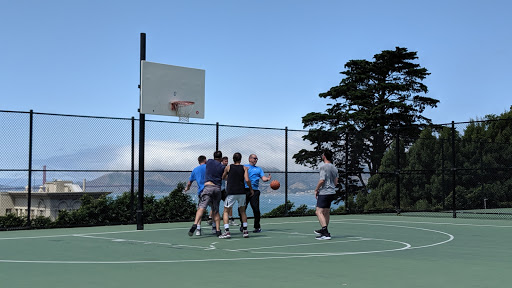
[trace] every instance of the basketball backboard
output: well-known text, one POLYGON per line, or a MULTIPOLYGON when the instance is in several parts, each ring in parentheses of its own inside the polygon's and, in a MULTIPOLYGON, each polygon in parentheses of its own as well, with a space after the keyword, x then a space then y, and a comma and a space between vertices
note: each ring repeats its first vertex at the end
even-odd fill
POLYGON ((171 116, 178 116, 172 104, 177 101, 184 101, 193 102, 189 117, 204 119, 205 83, 205 70, 163 64, 145 61, 141 61, 141 79, 140 112, 146 114, 153 114, 171 116))

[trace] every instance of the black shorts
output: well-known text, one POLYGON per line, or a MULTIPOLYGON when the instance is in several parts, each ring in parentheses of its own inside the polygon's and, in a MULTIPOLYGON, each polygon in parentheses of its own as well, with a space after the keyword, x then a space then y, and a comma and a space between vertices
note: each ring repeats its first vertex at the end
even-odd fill
POLYGON ((328 195, 318 195, 316 207, 321 208, 330 208, 333 201, 337 199, 337 195, 335 194, 330 194, 328 195))

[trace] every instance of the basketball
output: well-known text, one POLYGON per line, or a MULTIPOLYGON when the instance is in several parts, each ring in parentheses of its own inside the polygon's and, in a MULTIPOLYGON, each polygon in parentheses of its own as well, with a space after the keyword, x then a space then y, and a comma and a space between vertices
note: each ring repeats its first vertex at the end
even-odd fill
POLYGON ((280 188, 280 182, 277 180, 272 180, 270 184, 270 187, 274 190, 276 190, 280 188))

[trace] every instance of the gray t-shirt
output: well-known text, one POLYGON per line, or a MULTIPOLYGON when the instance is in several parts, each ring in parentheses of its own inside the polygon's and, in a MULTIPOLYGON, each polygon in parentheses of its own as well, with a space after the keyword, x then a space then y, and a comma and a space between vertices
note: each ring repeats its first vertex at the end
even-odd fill
POLYGON ((335 194, 335 180, 338 176, 338 171, 336 167, 331 163, 326 163, 320 167, 320 180, 325 180, 324 184, 319 190, 319 195, 326 195, 335 194))

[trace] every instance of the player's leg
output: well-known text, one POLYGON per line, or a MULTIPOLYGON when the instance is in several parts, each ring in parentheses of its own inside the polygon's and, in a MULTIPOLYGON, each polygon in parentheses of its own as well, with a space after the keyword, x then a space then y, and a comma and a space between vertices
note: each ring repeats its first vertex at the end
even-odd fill
POLYGON ((187 234, 191 237, 196 229, 200 230, 201 229, 200 224, 201 218, 203 215, 206 209, 212 201, 211 196, 211 190, 210 190, 205 187, 205 188, 201 194, 199 199, 195 218, 194 223, 187 234))
POLYGON ((212 196, 212 215, 214 219, 216 226, 216 233, 219 237, 221 235, 220 230, 220 218, 219 209, 221 197, 221 192, 220 187, 215 186, 213 189, 212 196))
POLYGON ((327 228, 330 216, 330 207, 331 199, 330 195, 319 195, 317 199, 317 203, 315 212, 317 216, 319 223, 322 228, 314 231, 317 236, 316 239, 321 240, 327 240, 332 239, 330 235, 327 228))
POLYGON ((233 205, 233 195, 227 195, 226 199, 225 197, 223 216, 224 227, 225 231, 219 237, 219 238, 224 239, 232 238, 229 229, 229 213, 232 209, 233 205))
POLYGON ((239 206, 238 209, 240 216, 240 218, 242 222, 242 226, 241 226, 244 238, 248 238, 249 236, 248 232, 247 213, 246 215, 245 196, 247 195, 241 195, 241 198, 238 203, 239 206))
POLYGON ((316 209, 315 213, 318 219, 320 226, 323 227, 327 226, 327 221, 325 217, 324 208, 316 207, 316 209))
POLYGON ((261 216, 259 204, 260 191, 258 190, 254 190, 254 194, 249 201, 254 215, 254 228, 253 233, 257 233, 261 232, 261 228, 260 221, 261 216))

